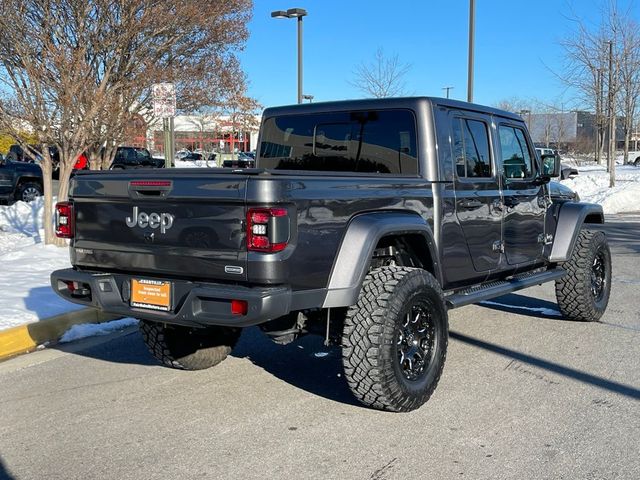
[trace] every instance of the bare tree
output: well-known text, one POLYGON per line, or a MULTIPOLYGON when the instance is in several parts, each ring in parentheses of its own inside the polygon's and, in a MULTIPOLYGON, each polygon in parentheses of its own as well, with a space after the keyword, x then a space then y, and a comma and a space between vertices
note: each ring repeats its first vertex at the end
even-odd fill
MULTIPOLYGON (((578 18, 573 19, 576 26, 575 31, 561 42, 566 56, 565 70, 560 77, 568 84, 578 89, 585 105, 595 109, 597 129, 597 147, 596 158, 600 161, 604 147, 605 131, 608 131, 608 169, 610 173, 610 187, 615 185, 616 116, 621 112, 624 118, 623 129, 625 133, 625 152, 627 152, 640 90, 640 47, 638 43, 639 31, 638 23, 630 19, 631 11, 620 11, 615 1, 607 3, 603 9, 599 25, 595 28, 578 18), (605 103, 605 91, 607 96, 605 103)), ((625 161, 629 154, 625 153, 625 161)))
POLYGON ((620 106, 623 119, 624 145, 624 164, 629 163, 629 153, 631 137, 633 133, 634 125, 634 118, 636 118, 638 102, 640 99, 640 25, 633 20, 627 17, 617 19, 621 23, 620 27, 621 61, 619 69, 619 79, 621 99, 620 106))
POLYGON ((18 129, 28 124, 42 146, 45 183, 45 243, 57 243, 52 233, 51 210, 52 198, 51 177, 52 165, 47 146, 54 145, 60 153, 60 185, 57 198, 62 201, 68 197, 69 178, 77 156, 91 149, 92 165, 97 166, 97 152, 102 145, 112 153, 122 137, 125 125, 132 115, 149 112, 150 85, 162 81, 173 81, 178 85, 179 99, 188 107, 190 102, 209 100, 223 89, 222 82, 231 78, 225 71, 238 68, 234 52, 242 46, 247 37, 246 24, 250 16, 251 0, 183 0, 179 2, 160 2, 156 0, 4 0, 0 5, 0 93, 0 128, 18 140, 18 129))
POLYGON ((515 113, 519 113, 525 111, 532 111, 532 100, 523 98, 515 97, 511 97, 500 100, 494 106, 499 109, 515 113))
POLYGON ((560 42, 565 52, 565 63, 564 70, 560 75, 561 79, 568 85, 576 89, 578 93, 580 102, 587 108, 596 111, 596 160, 600 163, 604 146, 604 134, 605 128, 603 91, 604 93, 604 74, 608 69, 606 49, 607 32, 603 23, 594 32, 580 19, 574 17, 575 30, 560 42))
POLYGON ((398 54, 389 57, 385 56, 382 46, 377 48, 372 61, 368 63, 364 62, 358 65, 353 73, 353 78, 349 83, 367 95, 378 98, 401 96, 406 94, 406 90, 405 77, 410 70, 412 65, 400 62, 398 54))

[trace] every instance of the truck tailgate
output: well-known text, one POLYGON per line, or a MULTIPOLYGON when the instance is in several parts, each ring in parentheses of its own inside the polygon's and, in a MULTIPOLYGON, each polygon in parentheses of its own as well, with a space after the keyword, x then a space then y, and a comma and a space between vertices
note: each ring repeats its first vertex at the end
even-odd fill
POLYGON ((100 173, 76 176, 73 180, 71 192, 76 218, 75 237, 72 246, 72 263, 80 268, 147 273, 153 276, 196 276, 203 279, 231 281, 246 281, 246 256, 244 224, 247 176, 237 174, 207 175, 206 171, 156 171, 118 173, 100 173))

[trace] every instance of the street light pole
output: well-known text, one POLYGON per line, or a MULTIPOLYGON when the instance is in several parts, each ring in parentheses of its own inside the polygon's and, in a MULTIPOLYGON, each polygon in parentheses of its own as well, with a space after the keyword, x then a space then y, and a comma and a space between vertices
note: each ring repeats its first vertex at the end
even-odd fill
POLYGON ((300 8, 293 8, 285 11, 281 10, 271 12, 271 18, 297 18, 297 37, 298 53, 297 51, 298 60, 297 79, 298 83, 297 98, 297 103, 300 104, 303 102, 303 44, 302 36, 303 32, 303 25, 302 23, 303 17, 307 15, 307 10, 300 8))
POLYGON ((475 0, 470 0, 469 25, 469 41, 468 64, 468 74, 467 97, 467 102, 473 102, 473 87, 474 65, 474 47, 475 25, 475 0))
POLYGON ((303 66, 302 68, 303 61, 303 57, 302 52, 303 46, 302 42, 303 24, 302 22, 303 16, 297 16, 298 52, 298 95, 297 93, 298 104, 301 104, 303 100, 302 86, 303 82, 303 66))

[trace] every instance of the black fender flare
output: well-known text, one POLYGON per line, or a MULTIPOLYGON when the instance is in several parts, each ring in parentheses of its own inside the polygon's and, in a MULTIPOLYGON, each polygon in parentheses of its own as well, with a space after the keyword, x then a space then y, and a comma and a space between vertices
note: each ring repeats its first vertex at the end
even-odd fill
POLYGON ((356 303, 374 251, 380 239, 388 235, 421 234, 424 238, 430 253, 434 268, 434 275, 440 283, 442 278, 435 240, 431 227, 422 217, 415 213, 392 211, 394 212, 379 212, 358 214, 350 221, 335 259, 329 279, 327 294, 322 308, 348 306, 356 303))
POLYGON ((570 257, 583 224, 587 223, 604 224, 604 217, 603 210, 601 205, 588 203, 564 202, 559 210, 553 246, 548 260, 553 263, 567 261, 570 257))

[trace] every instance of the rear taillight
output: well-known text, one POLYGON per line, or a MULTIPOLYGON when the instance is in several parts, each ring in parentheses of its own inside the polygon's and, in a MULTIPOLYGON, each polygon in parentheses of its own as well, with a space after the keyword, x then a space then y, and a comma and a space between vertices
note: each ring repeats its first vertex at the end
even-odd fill
POLYGON ((272 252, 276 252, 284 250, 288 243, 290 231, 288 211, 283 208, 250 208, 247 212, 247 248, 249 251, 272 252))
POLYGON ((70 202, 59 202, 56 204, 55 233, 58 238, 74 238, 74 219, 73 204, 70 202))

